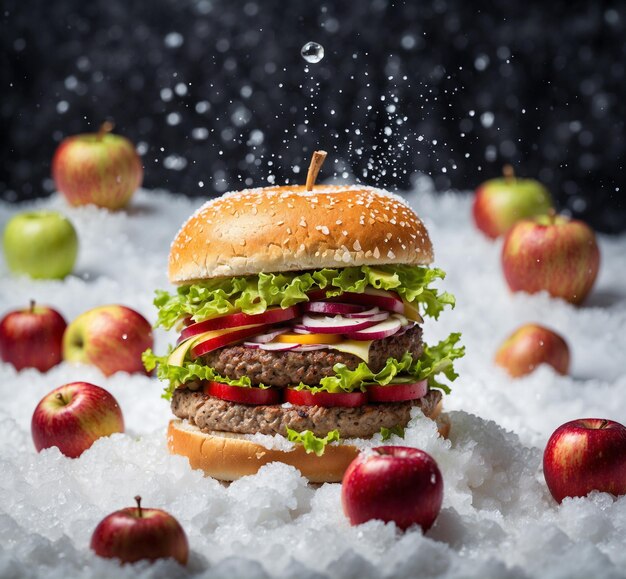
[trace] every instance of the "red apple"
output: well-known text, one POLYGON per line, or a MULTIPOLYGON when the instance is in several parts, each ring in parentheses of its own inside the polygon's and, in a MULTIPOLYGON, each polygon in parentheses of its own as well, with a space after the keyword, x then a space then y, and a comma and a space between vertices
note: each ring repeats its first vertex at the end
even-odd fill
POLYGON ((48 306, 36 305, 32 300, 29 308, 8 312, 0 322, 0 356, 3 361, 10 363, 18 370, 25 368, 32 367, 44 372, 62 361, 62 343, 66 322, 60 313, 48 306))
POLYGON ((115 398, 105 389, 87 382, 74 382, 60 386, 45 396, 36 407, 31 420, 31 431, 34 443, 38 452, 43 449, 55 446, 66 456, 76 458, 92 445, 95 440, 101 437, 124 431, 124 423, 121 410, 115 398))
POLYGON ((495 358, 496 364, 505 368, 512 377, 519 377, 530 373, 538 366, 543 363, 550 365, 559 373, 564 375, 568 372, 570 360, 570 352, 567 343, 560 335, 545 327, 537 324, 527 324, 520 327, 505 340, 497 351, 495 358))
POLYGON ((125 563, 130 563, 142 560, 148 560, 152 561, 164 558, 173 558, 183 565, 187 563, 189 551, 187 537, 182 527, 173 516, 162 510, 153 508, 147 509, 140 506, 141 497, 135 497, 138 507, 128 507, 115 512, 107 516, 98 524, 91 538, 91 548, 98 556, 106 558, 116 558, 125 563))
POLYGON ((504 177, 490 180, 479 186, 476 191, 473 206, 473 215, 476 226, 486 235, 491 238, 496 238, 505 233, 518 221, 540 215, 547 214, 553 206, 548 190, 536 180, 515 178, 512 166, 508 165, 503 168, 504 177))
POLYGON ((555 500, 560 503, 565 497, 582 497, 594 490, 611 493, 616 496, 626 494, 626 426, 607 419, 588 418, 575 420, 561 425, 551 436, 544 451, 543 464, 544 475, 548 487, 555 500))
POLYGON ((505 239, 501 256, 504 275, 511 290, 535 293, 544 290, 553 296, 562 298, 574 304, 580 304, 589 293, 596 279, 599 267, 600 255, 594 232, 585 223, 562 216, 550 215, 520 222, 511 229, 505 239))
POLYGON ((141 161, 132 143, 124 137, 109 133, 114 128, 111 122, 102 125, 98 133, 76 135, 64 139, 57 149, 52 162, 52 173, 56 186, 64 195, 69 203, 73 206, 91 204, 110 209, 119 209, 127 204, 135 190, 141 185, 143 174, 141 161))
POLYGON ((343 510, 352 525, 360 524, 372 519, 378 519, 388 522, 393 521, 400 529, 405 529, 414 524, 420 525, 425 533, 431 527, 439 513, 443 498, 443 480, 439 469, 434 459, 428 454, 416 448, 393 446, 376 447, 369 453, 361 453, 348 467, 342 480, 342 498, 343 510))
POLYGON ((151 325, 142 315, 130 308, 120 305, 107 305, 94 308, 83 313, 70 323, 65 332, 63 343, 63 354, 66 361, 96 365, 107 377, 118 371, 146 373, 141 357, 143 351, 153 347, 153 338, 151 325))

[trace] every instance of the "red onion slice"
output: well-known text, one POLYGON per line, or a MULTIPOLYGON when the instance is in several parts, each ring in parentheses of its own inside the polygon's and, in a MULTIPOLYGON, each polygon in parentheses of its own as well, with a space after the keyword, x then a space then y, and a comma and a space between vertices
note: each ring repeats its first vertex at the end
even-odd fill
POLYGON ((380 308, 376 307, 372 307, 374 308, 367 309, 363 311, 355 313, 351 313, 345 314, 345 317, 358 319, 359 318, 367 318, 374 315, 381 313, 380 308))
POLYGON ((298 324, 299 325, 294 325, 292 329, 293 332, 299 334, 309 334, 313 333, 302 325, 298 324))
POLYGON ((300 352, 307 352, 320 350, 329 348, 332 345, 324 344, 308 344, 306 345, 296 345, 298 346, 291 351, 300 352))
POLYGON ((365 306, 340 302, 318 301, 314 301, 303 304, 303 312, 321 313, 334 315, 355 314, 366 309, 365 306))
POLYGON ((267 333, 252 337, 250 341, 256 343, 261 344, 269 342, 273 340, 277 336, 284 333, 290 331, 290 328, 282 327, 284 328, 277 328, 267 333))
POLYGON ((361 340, 377 340, 389 337, 395 334, 403 328, 402 321, 395 315, 378 324, 368 327, 368 328, 347 334, 348 339, 361 340))
POLYGON ((369 319, 351 319, 340 316, 328 316, 321 318, 315 318, 305 315, 301 324, 308 330, 315 333, 338 334, 343 334, 365 329, 378 323, 369 319))
POLYGON ((361 293, 355 293, 347 292, 341 295, 341 299, 347 302, 372 307, 378 307, 384 310, 402 314, 404 311, 404 304, 401 298, 395 293, 368 287, 361 293))
POLYGON ((268 343, 266 344, 260 344, 258 349, 269 351, 286 351, 293 350, 299 346, 299 344, 291 343, 268 343))

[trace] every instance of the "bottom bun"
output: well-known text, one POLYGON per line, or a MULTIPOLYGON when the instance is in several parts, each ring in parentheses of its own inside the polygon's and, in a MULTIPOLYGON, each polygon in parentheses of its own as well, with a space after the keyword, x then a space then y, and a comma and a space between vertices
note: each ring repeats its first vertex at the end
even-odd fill
MULTIPOLYGON (((358 448, 349 444, 327 445, 322 456, 318 456, 313 453, 307 453, 300 444, 290 451, 268 448, 246 439, 242 434, 214 431, 207 433, 195 426, 177 419, 170 421, 167 435, 168 447, 171 453, 186 456, 192 469, 201 469, 208 475, 219 480, 232 481, 244 476, 255 474, 263 465, 277 461, 294 466, 312 483, 341 482, 345 471, 354 458, 359 454, 358 448)), ((448 415, 438 412, 435 419, 440 436, 448 438, 451 424, 448 415)))
POLYGON ((303 446, 297 444, 292 452, 275 449, 270 449, 249 440, 238 434, 214 431, 206 433, 194 426, 179 420, 171 420, 168 429, 168 446, 171 453, 187 456, 191 467, 202 470, 208 475, 221 480, 232 481, 244 476, 254 474, 265 464, 277 461, 294 466, 307 478, 312 482, 320 483, 327 482, 340 482, 350 462, 358 455, 359 451, 355 446, 344 444, 326 446, 323 456, 318 456, 313 453, 307 454, 303 446))

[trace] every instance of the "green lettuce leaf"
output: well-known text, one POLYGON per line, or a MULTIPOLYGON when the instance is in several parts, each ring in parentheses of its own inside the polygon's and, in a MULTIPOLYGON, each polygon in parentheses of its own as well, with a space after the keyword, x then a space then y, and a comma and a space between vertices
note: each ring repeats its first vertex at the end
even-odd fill
MULTIPOLYGON (((334 366, 335 376, 322 378, 318 387, 301 383, 295 388, 308 390, 314 393, 321 392, 339 393, 359 390, 366 391, 368 385, 376 384, 380 385, 427 380, 430 388, 439 389, 446 393, 450 392, 449 386, 439 381, 436 376, 442 374, 452 382, 459 376, 454 369, 453 361, 463 356, 465 351, 464 346, 457 347, 460 337, 460 333, 454 333, 434 346, 425 346, 421 357, 415 361, 408 352, 399 360, 390 357, 383 368, 377 373, 372 372, 365 362, 360 363, 355 370, 351 370, 344 364, 339 363, 334 366)), ((247 388, 253 387, 248 376, 232 379, 219 375, 213 368, 186 359, 182 367, 167 364, 168 356, 157 356, 149 349, 142 354, 142 360, 147 371, 157 370, 157 378, 168 383, 162 396, 169 401, 175 389, 189 382, 198 381, 214 381, 247 388)), ((268 388, 261 384, 255 387, 268 388)))
POLYGON ((300 432, 287 428, 287 439, 291 442, 302 444, 306 452, 309 453, 313 452, 318 456, 322 456, 324 453, 326 445, 332 442, 340 440, 340 434, 338 430, 331 430, 324 438, 316 437, 311 431, 307 430, 300 432))
POLYGON ((441 269, 420 266, 398 265, 382 265, 375 267, 366 266, 335 269, 329 268, 304 272, 262 273, 252 276, 214 279, 179 287, 174 295, 158 289, 154 302, 159 311, 156 325, 169 329, 186 317, 190 317, 196 322, 238 311, 250 314, 262 313, 270 306, 288 307, 297 303, 308 301, 307 292, 314 290, 326 290, 326 297, 334 297, 346 292, 362 293, 367 287, 396 291, 405 301, 421 308, 423 315, 437 318, 446 305, 454 307, 455 303, 454 297, 446 292, 440 293, 429 285, 446 275, 441 269))
POLYGON ((452 382, 458 376, 454 369, 453 361, 463 356, 465 351, 464 346, 457 347, 460 337, 460 333, 454 333, 434 346, 425 346, 423 355, 415 361, 408 352, 399 360, 390 357, 383 368, 377 373, 372 372, 365 362, 360 363, 355 370, 350 370, 345 364, 339 363, 333 367, 336 376, 321 378, 319 386, 309 386, 302 383, 296 388, 310 390, 315 393, 323 391, 332 393, 351 392, 358 390, 366 391, 368 385, 386 385, 392 383, 427 380, 429 387, 439 389, 446 393, 450 392, 450 387, 436 379, 437 375, 442 374, 452 382))
MULTIPOLYGON (((168 383, 162 395, 167 400, 171 400, 173 394, 175 389, 190 382, 199 381, 213 381, 231 385, 249 388, 253 387, 249 377, 245 376, 238 379, 231 379, 220 375, 212 368, 208 366, 188 361, 181 367, 167 364, 168 356, 157 356, 149 349, 142 354, 142 360, 147 371, 151 371, 157 368, 157 375, 158 379, 168 383)), ((262 385, 257 386, 264 389, 269 387, 262 385)))
POLYGON ((381 441, 385 441, 390 439, 392 435, 396 435, 400 437, 400 438, 404 438, 405 430, 404 426, 397 425, 391 428, 381 427, 380 431, 381 437, 381 441))

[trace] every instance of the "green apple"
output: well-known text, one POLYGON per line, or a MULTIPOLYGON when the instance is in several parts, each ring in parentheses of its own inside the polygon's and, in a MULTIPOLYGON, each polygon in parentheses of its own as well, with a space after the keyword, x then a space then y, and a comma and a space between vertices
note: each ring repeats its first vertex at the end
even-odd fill
POLYGON ((532 179, 521 179, 516 177, 511 166, 507 165, 503 169, 503 177, 489 180, 482 184, 476 191, 473 206, 473 215, 476 226, 487 236, 494 239, 504 234, 518 221, 536 216, 548 214, 552 207, 552 202, 548 191, 541 183, 532 179))
POLYGON ((7 265, 12 272, 27 274, 34 279, 62 279, 71 272, 75 263, 78 251, 78 239, 76 231, 70 221, 60 213, 52 211, 33 211, 20 213, 11 218, 5 228, 3 238, 3 246, 7 265))
POLYGON ((127 204, 134 192, 141 184, 143 176, 143 169, 140 158, 131 142, 124 137, 110 132, 113 128, 112 123, 106 122, 101 127, 98 133, 75 135, 64 139, 57 149, 52 161, 52 175, 58 189, 72 206, 91 204, 113 210, 122 208, 127 204))

